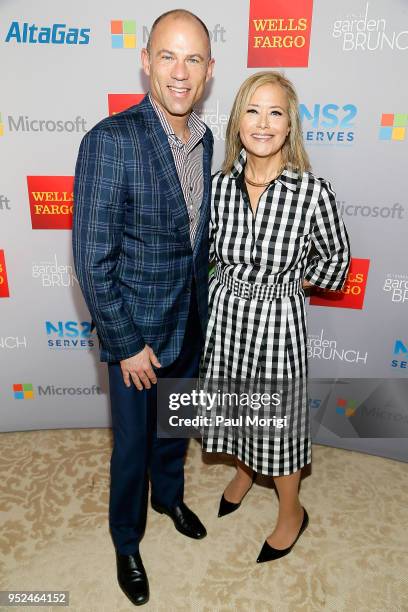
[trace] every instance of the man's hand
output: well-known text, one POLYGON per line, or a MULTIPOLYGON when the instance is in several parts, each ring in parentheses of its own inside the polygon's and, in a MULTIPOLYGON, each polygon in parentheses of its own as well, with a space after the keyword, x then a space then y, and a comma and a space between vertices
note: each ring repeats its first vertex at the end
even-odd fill
POLYGON ((313 286, 313 284, 308 281, 304 280, 302 285, 304 289, 307 288, 309 288, 313 286))
POLYGON ((131 379, 139 391, 143 390, 143 388, 150 389, 152 384, 156 384, 157 379, 152 366, 161 367, 161 365, 158 360, 151 347, 150 348, 147 344, 144 349, 135 355, 129 358, 120 361, 121 368, 124 382, 127 387, 131 387, 131 379))

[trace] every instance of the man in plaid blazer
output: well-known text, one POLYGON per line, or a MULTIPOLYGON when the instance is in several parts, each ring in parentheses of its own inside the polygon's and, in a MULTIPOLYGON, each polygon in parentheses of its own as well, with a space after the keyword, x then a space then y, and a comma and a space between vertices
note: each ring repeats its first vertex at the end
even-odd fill
POLYGON ((136 606, 145 603, 149 596, 148 581, 139 552, 139 542, 145 529, 149 472, 151 481, 153 509, 170 516, 179 532, 197 540, 207 534, 198 517, 183 503, 184 483, 183 464, 187 440, 158 438, 156 431, 157 378, 196 378, 207 320, 208 254, 208 226, 213 136, 191 108, 203 96, 205 84, 211 77, 213 67, 208 30, 198 17, 182 9, 161 15, 152 26, 148 47, 142 51, 143 70, 150 79, 150 91, 140 104, 102 121, 86 134, 81 144, 75 173, 73 247, 77 275, 100 340, 102 361, 108 362, 114 447, 112 455, 109 517, 111 532, 116 551, 119 585, 136 606))

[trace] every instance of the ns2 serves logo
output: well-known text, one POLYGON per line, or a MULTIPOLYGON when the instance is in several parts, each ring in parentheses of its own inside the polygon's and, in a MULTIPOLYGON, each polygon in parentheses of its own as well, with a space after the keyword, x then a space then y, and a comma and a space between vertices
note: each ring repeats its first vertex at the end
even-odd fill
POLYGON ((45 324, 46 333, 48 338, 48 347, 54 349, 89 349, 95 346, 95 334, 92 323, 87 321, 80 322, 76 321, 57 321, 59 322, 46 321, 45 324))
POLYGON ((354 127, 354 120, 357 114, 357 107, 352 104, 346 104, 342 106, 332 103, 323 105, 317 104, 308 106, 304 104, 299 105, 300 116, 303 124, 305 142, 343 144, 351 144, 354 140, 355 136, 354 127))

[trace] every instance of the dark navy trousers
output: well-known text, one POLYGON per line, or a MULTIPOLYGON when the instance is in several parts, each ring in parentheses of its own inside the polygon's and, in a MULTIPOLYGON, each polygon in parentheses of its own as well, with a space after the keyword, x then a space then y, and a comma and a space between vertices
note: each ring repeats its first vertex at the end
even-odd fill
MULTIPOLYGON (((157 438, 157 384, 151 388, 138 391, 134 384, 129 388, 125 386, 119 362, 108 364, 113 436, 113 449, 111 458, 110 477, 109 523, 112 537, 116 550, 121 554, 134 554, 137 550, 145 529, 147 511, 149 475, 151 484, 151 496, 155 503, 171 508, 183 501, 184 487, 184 460, 188 439, 157 438)), ((157 378, 194 378, 198 376, 199 363, 203 340, 198 312, 195 287, 193 282, 189 314, 182 348, 177 360, 170 365, 155 370, 157 378)))

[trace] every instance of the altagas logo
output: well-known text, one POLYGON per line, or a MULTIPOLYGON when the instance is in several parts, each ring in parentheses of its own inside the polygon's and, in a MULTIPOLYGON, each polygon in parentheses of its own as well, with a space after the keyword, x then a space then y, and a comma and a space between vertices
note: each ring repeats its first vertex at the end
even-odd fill
POLYGON ((28 176, 27 181, 32 225, 32 229, 72 229, 73 203, 73 185, 74 177, 70 176, 28 176))
POLYGON ((12 21, 5 39, 5 43, 13 42, 20 44, 29 44, 82 45, 89 44, 90 38, 90 28, 85 28, 69 27, 64 23, 56 23, 50 26, 38 26, 27 22, 21 23, 17 21, 12 21))
POLYGON ((308 64, 313 0, 298 0, 294 2, 287 2, 287 0, 251 0, 250 5, 248 44, 248 67, 307 67, 308 64))

